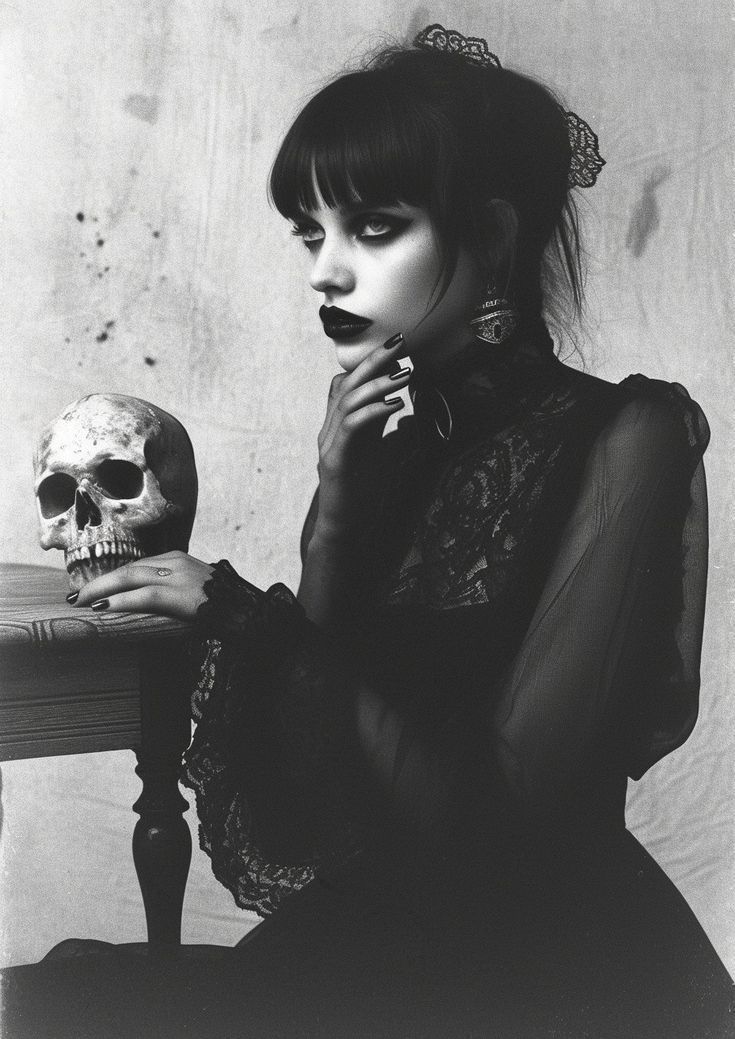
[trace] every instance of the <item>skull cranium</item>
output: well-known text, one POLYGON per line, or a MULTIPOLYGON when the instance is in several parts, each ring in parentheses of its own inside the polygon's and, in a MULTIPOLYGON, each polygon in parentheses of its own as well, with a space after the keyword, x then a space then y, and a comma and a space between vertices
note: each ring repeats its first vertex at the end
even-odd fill
POLYGON ((92 394, 71 403, 41 434, 34 456, 35 489, 43 549, 63 548, 71 586, 74 591, 90 580, 129 561, 176 549, 187 550, 196 509, 197 477, 192 445, 184 428, 177 419, 156 406, 138 398, 113 394, 92 394))

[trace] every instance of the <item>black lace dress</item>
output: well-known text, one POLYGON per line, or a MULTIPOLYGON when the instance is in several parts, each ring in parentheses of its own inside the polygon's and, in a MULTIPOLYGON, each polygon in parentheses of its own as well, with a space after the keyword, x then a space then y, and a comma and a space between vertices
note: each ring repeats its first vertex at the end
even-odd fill
MULTIPOLYGON (((350 594, 338 637, 315 629, 283 584, 260 592, 223 561, 217 564, 198 617, 193 712, 198 725, 184 764, 183 781, 196 792, 202 847, 238 904, 267 917, 233 949, 163 960, 114 952, 16 969, 8 993, 19 1019, 37 1029, 8 1035, 67 1035, 42 1029, 39 996, 29 1012, 33 984, 81 1035, 380 1037, 718 1037, 727 1035, 731 982, 684 899, 624 826, 625 784, 686 739, 696 719, 707 549, 706 499, 701 458, 709 436, 703 413, 680 386, 632 376, 615 386, 561 365, 544 327, 525 330, 498 351, 474 344, 432 377, 411 377, 415 414, 383 440, 362 480, 366 499, 349 564, 350 594)), ((319 504, 315 498, 303 530, 305 552, 319 504)))

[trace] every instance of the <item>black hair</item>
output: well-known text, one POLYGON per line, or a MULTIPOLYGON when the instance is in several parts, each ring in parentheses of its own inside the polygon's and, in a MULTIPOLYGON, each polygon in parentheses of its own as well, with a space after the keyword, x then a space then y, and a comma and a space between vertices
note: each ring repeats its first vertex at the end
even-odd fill
POLYGON ((499 198, 513 205, 519 221, 513 276, 517 303, 523 314, 536 317, 544 304, 542 289, 556 288, 559 268, 566 283, 572 310, 579 314, 582 301, 580 248, 575 206, 568 189, 570 149, 564 110, 548 89, 518 71, 476 65, 454 53, 395 46, 380 50, 359 69, 340 76, 317 93, 302 109, 282 142, 270 175, 270 196, 281 215, 294 220, 317 205, 317 191, 328 206, 360 204, 370 207, 399 202, 428 209, 443 249, 439 279, 440 299, 455 272, 460 247, 468 248, 481 265, 488 265, 487 202, 499 198))

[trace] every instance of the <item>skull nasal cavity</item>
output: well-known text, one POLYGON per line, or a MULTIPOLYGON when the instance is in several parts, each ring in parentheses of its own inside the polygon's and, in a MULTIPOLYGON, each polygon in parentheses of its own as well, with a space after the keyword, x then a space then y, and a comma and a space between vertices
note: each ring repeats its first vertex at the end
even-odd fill
POLYGON ((102 519, 100 511, 88 493, 78 488, 76 495, 75 504, 76 523, 79 530, 82 530, 86 525, 95 526, 101 525, 102 519))

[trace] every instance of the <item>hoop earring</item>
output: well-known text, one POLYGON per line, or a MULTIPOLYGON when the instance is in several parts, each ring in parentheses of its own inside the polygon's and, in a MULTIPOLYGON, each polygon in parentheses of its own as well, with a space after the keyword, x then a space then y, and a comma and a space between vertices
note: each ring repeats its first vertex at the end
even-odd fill
POLYGON ((509 338, 517 328, 519 315, 517 310, 508 299, 498 296, 495 286, 491 284, 488 289, 486 297, 478 308, 469 323, 476 337, 485 342, 492 344, 501 344, 509 338))

